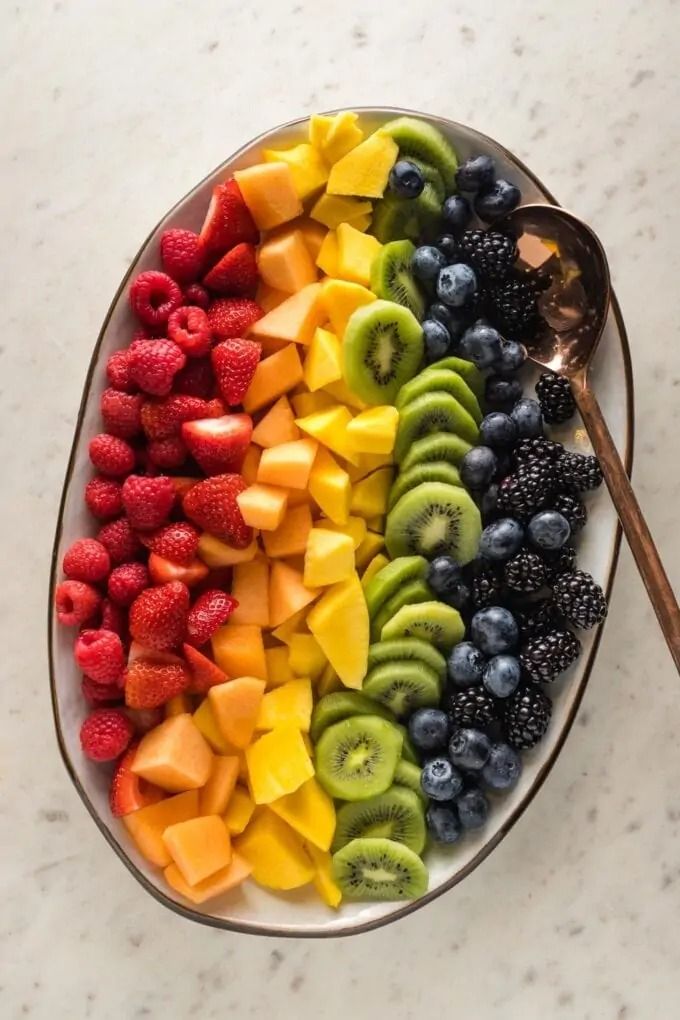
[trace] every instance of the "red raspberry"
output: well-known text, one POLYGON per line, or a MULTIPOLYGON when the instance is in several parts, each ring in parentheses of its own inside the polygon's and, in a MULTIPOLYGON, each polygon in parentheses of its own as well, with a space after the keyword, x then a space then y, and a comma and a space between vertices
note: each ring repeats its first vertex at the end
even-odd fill
POLYGON ((205 276, 203 282, 206 287, 221 294, 238 296, 252 293, 257 286, 258 276, 257 263, 254 244, 242 243, 237 245, 225 254, 205 276))
POLYGON ((210 296, 205 287, 198 283, 193 283, 184 289, 184 304, 197 306, 205 310, 209 307, 210 301, 210 296))
POLYGON ((161 262, 166 272, 178 283, 190 283, 198 278, 201 272, 205 254, 203 245, 198 236, 192 231, 184 229, 167 229, 162 234, 160 244, 160 252, 161 262))
POLYGON ((140 543, 128 519, 123 517, 102 526, 97 536, 98 540, 106 547, 112 563, 116 565, 134 559, 140 548, 140 543))
POLYGON ((131 563, 124 563, 114 568, 109 577, 107 587, 108 593, 113 602, 120 606, 129 606, 151 583, 146 565, 136 562, 131 563))
POLYGON ((79 634, 74 647, 74 656, 77 664, 83 673, 96 683, 105 684, 121 683, 125 662, 124 650, 120 637, 109 629, 85 629, 79 634))
POLYGON ((117 516, 122 512, 123 506, 121 487, 120 483, 111 479, 97 476, 86 484, 84 496, 86 505, 92 514, 99 519, 106 520, 117 516))
POLYGON ((211 330, 216 339, 221 340, 244 336, 249 326, 262 317, 263 313, 262 309, 256 302, 247 298, 222 298, 214 301, 208 310, 208 318, 211 330))
POLYGON ((173 697, 186 691, 191 681, 191 675, 182 662, 157 662, 139 658, 135 660, 127 669, 125 679, 125 700, 128 707, 138 709, 152 709, 164 704, 173 697))
POLYGON ((94 467, 103 474, 108 476, 119 477, 127 475, 135 468, 135 453, 131 446, 123 439, 106 433, 102 433, 90 439, 89 448, 89 456, 94 467))
POLYGON ((237 495, 246 489, 248 485, 239 474, 224 474, 205 479, 192 486, 183 498, 183 508, 186 515, 200 527, 237 548, 246 548, 252 540, 253 535, 252 528, 246 525, 236 499, 237 495))
POLYGON ((78 540, 71 545, 64 556, 62 566, 64 574, 71 579, 94 583, 104 580, 109 574, 111 567, 110 556, 105 546, 99 541, 89 538, 78 540))
POLYGON ((174 581, 145 590, 135 600, 130 609, 129 619, 130 631, 133 638, 145 647, 159 651, 168 651, 180 646, 185 636, 189 603, 189 590, 182 582, 174 581))
POLYGON ((166 520, 173 506, 175 498, 175 490, 171 479, 162 475, 151 477, 131 474, 122 485, 122 501, 128 518, 133 528, 140 530, 150 530, 160 527, 166 520))
POLYGON ((106 372, 107 378, 112 388, 118 391, 125 392, 129 392, 134 391, 135 387, 129 375, 129 367, 127 350, 117 350, 107 359, 106 372))
POLYGON ((184 368, 175 376, 173 387, 177 395, 189 395, 205 399, 209 398, 214 389, 214 379, 210 359, 206 358, 190 358, 184 368))
POLYGON ((100 409, 107 432, 115 436, 126 439, 136 436, 141 428, 141 409, 144 395, 124 393, 112 388, 108 388, 102 392, 100 400, 100 409))
POLYGON ((111 631, 119 636, 121 639, 125 639, 127 632, 127 617, 123 608, 115 603, 109 598, 104 598, 101 605, 100 629, 111 631))
POLYGON ((238 604, 237 600, 225 592, 218 589, 212 589, 204 592, 197 598, 188 615, 187 622, 187 638, 190 643, 199 646, 206 643, 217 629, 225 623, 238 604))
POLYGON ((81 685, 81 692, 84 699, 90 706, 114 705, 121 702, 124 696, 122 687, 118 684, 98 684, 89 678, 84 676, 81 685))
POLYGON ((152 339, 135 341, 129 348, 129 358, 130 376, 144 392, 157 396, 165 396, 171 391, 174 375, 183 368, 187 358, 177 344, 164 338, 152 339))
POLYGON ((93 761, 104 762, 113 760, 121 755, 131 742, 134 732, 133 724, 122 710, 114 708, 99 708, 92 711, 81 727, 80 736, 81 747, 85 755, 93 761))
POLYGON ((177 522, 166 525, 152 536, 149 545, 151 551, 162 558, 183 566, 189 566, 195 557, 198 549, 199 532, 195 527, 187 522, 177 522))
POLYGON ((175 469, 182 466, 189 454, 181 436, 174 436, 149 442, 147 452, 150 463, 156 467, 164 470, 175 469))
POLYGON ((89 584, 74 580, 66 580, 57 586, 55 592, 55 605, 59 622, 65 625, 75 625, 80 626, 92 618, 98 611, 101 601, 101 597, 98 591, 89 584))
POLYGON ((261 346, 258 342, 241 338, 232 338, 218 344, 211 353, 211 360, 219 388, 226 402, 231 406, 241 404, 251 382, 261 355, 261 346))
POLYGON ((212 340, 206 312, 198 306, 182 306, 171 314, 168 321, 167 330, 169 339, 175 342, 188 357, 203 357, 210 351, 212 340))
POLYGON ((154 327, 165 324, 172 311, 182 303, 182 292, 177 283, 167 274, 154 270, 150 270, 139 274, 130 286, 129 298, 132 309, 144 324, 154 327))
POLYGON ((182 394, 172 394, 161 400, 148 400, 143 404, 141 414, 142 426, 147 437, 151 440, 157 440, 179 435, 183 422, 209 417, 218 416, 216 406, 211 402, 207 402, 200 398, 182 394))

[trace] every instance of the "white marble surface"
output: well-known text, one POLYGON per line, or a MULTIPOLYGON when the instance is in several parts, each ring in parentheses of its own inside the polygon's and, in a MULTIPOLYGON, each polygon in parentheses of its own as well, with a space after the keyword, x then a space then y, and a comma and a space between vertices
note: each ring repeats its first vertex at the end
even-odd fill
POLYGON ((67 781, 52 733, 44 637, 46 583, 56 508, 87 360, 110 297, 139 241, 174 199, 241 142, 269 125, 315 109, 366 103, 419 107, 472 123, 524 157, 561 200, 595 224, 608 249, 633 348, 637 395, 635 483, 676 587, 680 587, 678 434, 680 371, 677 283, 680 274, 679 87, 675 41, 680 31, 680 5, 669 0, 553 3, 432 0, 426 5, 346 0, 253 3, 110 0, 2 0, 0 250, 5 327, 0 338, 1 436, 4 490, 0 511, 3 577, 0 589, 3 667, 0 737, 0 1012, 7 1020, 27 1016, 57 1020, 188 1017, 414 1018, 428 1015, 626 1020, 676 1016, 680 979, 680 686, 625 548, 598 661, 575 728, 540 796, 492 858, 454 892, 396 926, 348 941, 312 943, 233 937, 190 925, 147 899, 106 848, 67 781))

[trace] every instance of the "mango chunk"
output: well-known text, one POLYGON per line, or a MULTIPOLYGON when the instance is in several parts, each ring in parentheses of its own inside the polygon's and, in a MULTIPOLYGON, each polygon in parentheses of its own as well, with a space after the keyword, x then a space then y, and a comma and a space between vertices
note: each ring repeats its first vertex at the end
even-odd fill
POLYGON ((366 538, 367 530, 367 524, 364 518, 356 516, 349 516, 345 523, 339 524, 334 521, 322 519, 315 523, 315 528, 327 529, 351 536, 355 552, 366 538))
POLYGON ((327 589, 307 616, 307 624, 345 687, 360 689, 366 672, 369 640, 369 618, 363 591, 358 577, 355 572, 352 577, 327 589))
POLYGON ((232 853, 230 836, 222 818, 217 815, 208 815, 177 823, 168 827, 163 834, 163 839, 172 859, 185 881, 190 885, 197 884, 230 864, 232 853))
POLYGON ((316 690, 318 698, 322 698, 327 694, 342 690, 343 686, 337 674, 329 662, 328 663, 317 683, 316 690))
POLYGON ((269 578, 269 568, 265 557, 259 556, 249 563, 238 564, 234 567, 232 576, 231 593, 238 603, 237 607, 232 613, 230 620, 231 625, 244 624, 250 624, 265 628, 269 626, 269 609, 268 600, 269 578))
POLYGON ((327 663, 327 659, 315 638, 309 633, 296 633, 291 636, 289 646, 289 661, 290 669, 296 677, 308 677, 314 682, 320 677, 327 663))
POLYGON ((311 143, 322 152, 327 162, 332 164, 361 142, 365 134, 358 125, 358 114, 352 111, 343 111, 331 116, 314 114, 310 119, 309 135, 311 143))
POLYGON ((358 284, 343 280, 325 279, 321 285, 320 302, 331 323, 334 332, 339 338, 343 337, 348 320, 356 309, 377 300, 376 296, 368 289, 358 284))
POLYGON ((259 462, 257 479, 258 483, 289 488, 306 489, 308 484, 310 472, 317 452, 317 443, 309 438, 281 444, 264 450, 259 462))
POLYGON ((257 258, 259 274, 264 283, 277 290, 291 294, 316 281, 317 275, 315 266, 301 232, 293 229, 289 229, 268 238, 260 247, 257 258))
POLYGON ((277 640, 289 646, 294 634, 307 632, 305 622, 308 609, 304 607, 276 628, 272 630, 271 635, 277 640))
POLYGON ((304 432, 333 452, 350 461, 356 460, 357 456, 350 442, 347 431, 348 426, 352 419, 352 415, 344 405, 337 405, 327 409, 305 417, 296 419, 296 425, 304 432))
POLYGON ((361 576, 361 584, 365 591, 368 584, 373 577, 382 569, 390 563, 389 558, 383 554, 379 553, 370 560, 361 576))
POLYGON ((367 405, 351 390, 343 379, 328 384, 324 387, 324 391, 334 397, 341 403, 351 409, 355 409, 361 411, 366 409, 367 405))
POLYGON ((398 147, 394 139, 380 131, 376 131, 334 164, 329 175, 327 189, 328 195, 351 196, 359 196, 365 198, 381 198, 387 186, 389 173, 398 156, 398 147))
POLYGON ((321 283, 311 282, 303 287, 252 325, 249 330, 249 337, 257 339, 272 339, 305 345, 310 342, 316 327, 323 324, 325 314, 320 302, 321 283))
POLYGON ((312 517, 309 505, 305 503, 289 510, 278 529, 272 532, 264 532, 262 536, 265 552, 269 558, 279 558, 304 554, 309 533, 312 526, 312 517))
POLYGON ((354 282, 368 287, 370 283, 371 266, 382 246, 376 238, 360 231, 349 223, 341 223, 337 229, 337 252, 336 275, 342 279, 354 282))
POLYGON ((235 624, 229 624, 216 630, 211 639, 211 643, 216 664, 230 677, 248 676, 255 677, 266 681, 267 675, 261 627, 255 625, 235 624))
POLYGON ((272 626, 276 627, 313 601, 318 596, 318 590, 308 588, 304 585, 301 573, 288 564, 281 560, 275 560, 271 565, 269 602, 270 610, 270 621, 272 626))
POLYGON ((285 162, 279 161, 255 165, 235 172, 234 175, 244 200, 259 230, 268 230, 295 218, 303 212, 302 204, 298 195, 291 166, 285 162))
POLYGON ((256 730, 270 730, 283 725, 290 725, 305 732, 309 732, 313 703, 311 683, 309 678, 295 678, 264 694, 260 708, 256 725, 256 730))
POLYGON ((272 889, 287 890, 297 888, 311 882, 314 876, 314 870, 298 836, 287 824, 270 810, 264 809, 257 812, 243 834, 235 842, 236 851, 248 862, 252 869, 252 876, 259 884, 272 889))
POLYGON ((310 842, 305 842, 304 847, 310 858, 315 870, 313 881, 314 886, 318 894, 324 903, 333 908, 338 908, 342 898, 342 892, 334 881, 332 869, 332 859, 330 853, 320 850, 310 842))
MULTIPOLYGON (((263 448, 269 448, 283 443, 297 440, 300 435, 294 421, 295 416, 288 398, 284 395, 279 398, 260 420, 255 427, 252 434, 252 442, 263 448)), ((257 463, 255 467, 255 474, 251 477, 247 477, 242 466, 241 473, 246 481, 251 485, 255 478, 261 452, 251 445, 246 456, 254 449, 257 451, 257 463)))
POLYGON ((296 192, 300 200, 304 201, 322 187, 328 179, 329 170, 319 150, 309 143, 301 143, 291 148, 284 150, 278 150, 266 149, 262 151, 265 162, 286 162, 290 167, 296 192))
POLYGON ((255 805, 249 793, 244 787, 237 785, 231 797, 226 811, 224 815, 224 820, 228 830, 232 836, 243 832, 251 818, 255 809, 255 805))
POLYGON ((255 804, 266 804, 296 790, 307 780, 313 776, 314 770, 310 756, 299 729, 291 726, 282 726, 269 731, 254 741, 246 750, 246 759, 251 790, 255 804))
POLYGON ((172 888, 194 904, 200 904, 221 895, 242 883, 251 874, 251 867, 239 854, 232 853, 230 864, 192 886, 185 881, 176 865, 171 863, 164 870, 164 876, 168 884, 172 888))
POLYGON ((347 470, 352 484, 372 473, 379 468, 389 466, 393 464, 393 459, 392 455, 374 454, 358 454, 358 464, 348 464, 347 470))
POLYGON ((294 229, 299 230, 308 249, 311 259, 315 263, 322 244, 328 230, 321 224, 307 217, 303 217, 292 222, 289 226, 294 229))
POLYGON ((370 202, 361 201, 355 198, 347 198, 330 195, 325 193, 317 200, 310 213, 311 218, 321 223, 333 231, 343 222, 352 222, 362 216, 372 213, 372 207, 370 202))
POLYGON ((235 788, 239 773, 239 759, 235 756, 226 756, 216 755, 213 760, 213 766, 209 779, 200 792, 200 814, 205 815, 223 815, 227 808, 231 796, 235 788))
POLYGON ((333 230, 329 230, 325 237, 317 256, 316 261, 316 265, 329 277, 338 277, 338 245, 337 232, 333 230))
POLYGON ((207 696, 193 714, 194 723, 215 753, 224 756, 228 756, 232 746, 225 739, 221 732, 207 696))
POLYGON ((243 562, 248 562, 256 556, 258 549, 256 538, 254 538, 250 545, 244 549, 236 549, 206 532, 199 537, 198 554, 205 564, 212 569, 231 566, 243 562))
POLYGON ((357 570, 363 570, 374 556, 381 552, 384 547, 384 536, 367 530, 366 536, 358 548, 355 553, 355 559, 357 570))
POLYGON ((322 587, 346 580, 353 574, 355 566, 354 544, 350 536, 339 532, 313 528, 310 532, 304 562, 303 582, 308 587, 322 587))
MULTIPOLYGON (((288 490, 278 486, 262 484, 257 482, 237 495, 236 500, 244 520, 251 527, 263 530, 273 531, 279 526, 285 515, 288 498, 288 490)), ((261 458, 258 467, 258 476, 260 472, 261 458)))
POLYGON ((244 676, 210 688, 208 698, 220 731, 226 740, 235 747, 241 749, 246 748, 250 742, 255 729, 265 689, 265 682, 255 677, 244 676))
POLYGON ((287 646, 282 644, 265 649, 265 655, 267 663, 268 678, 267 685, 268 689, 272 689, 277 688, 294 679, 294 675, 289 663, 289 651, 287 646))
POLYGON ((211 771, 213 755, 210 748, 189 713, 168 718, 145 734, 140 741, 131 769, 133 773, 170 792, 181 792, 202 787, 208 779, 211 771))
POLYGON ((315 332, 304 361, 303 372, 304 381, 311 392, 315 391, 330 383, 342 378, 342 365, 340 343, 335 334, 319 327, 315 332))
POLYGON ((350 441, 354 449, 359 453, 376 454, 391 454, 394 446, 399 418, 399 413, 395 406, 388 405, 369 408, 355 416, 348 426, 347 430, 350 441))
POLYGON ((335 829, 336 819, 334 803, 315 778, 311 778, 293 793, 270 803, 269 808, 281 818, 302 837, 324 852, 330 848, 335 829))
POLYGON ((389 493, 394 476, 394 469, 390 467, 382 468, 358 482, 353 487, 350 508, 352 513, 367 518, 381 516, 386 513, 389 493))
POLYGON ((342 525, 348 521, 351 493, 350 475, 340 467, 325 447, 320 446, 311 471, 309 481, 309 493, 325 514, 334 522, 342 525))
MULTIPOLYGON (((302 364, 295 343, 287 343, 285 347, 267 357, 258 363, 252 380, 243 401, 244 410, 251 414, 270 404, 302 381, 303 375, 302 364)), ((279 312, 282 305, 274 311, 279 312)))
POLYGON ((144 858, 158 867, 164 867, 170 863, 171 856, 163 840, 163 832, 171 825, 196 817, 199 812, 199 795, 197 790, 192 790, 165 799, 155 804, 142 808, 123 817, 123 823, 144 858))
POLYGON ((313 393, 305 392, 293 394, 291 398, 291 403, 296 417, 304 417, 310 414, 327 408, 333 406, 336 402, 330 395, 322 391, 317 391, 313 393))

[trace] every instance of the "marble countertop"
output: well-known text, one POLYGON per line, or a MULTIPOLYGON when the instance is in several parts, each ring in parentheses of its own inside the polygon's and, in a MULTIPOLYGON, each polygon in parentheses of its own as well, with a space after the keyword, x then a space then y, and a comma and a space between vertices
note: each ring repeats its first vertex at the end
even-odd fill
POLYGON ((570 740, 538 798, 492 857, 456 890, 396 926, 351 940, 313 943, 229 936, 188 924, 147 898, 104 845, 67 779, 53 739, 44 638, 46 585, 56 509, 87 361, 108 302, 141 238, 175 199, 242 142, 272 124, 315 109, 366 104, 403 105, 452 116, 493 135, 528 161, 564 203, 592 222, 604 240, 632 342, 637 394, 636 487, 676 587, 680 588, 678 433, 680 422, 680 340, 676 299, 680 273, 679 82, 677 62, 680 5, 672 0, 573 0, 568 5, 515 0, 433 0, 427 5, 324 0, 258 3, 109 0, 3 2, 0 91, 4 99, 0 239, 4 328, 0 337, 3 580, 0 587, 3 669, 0 739, 0 1011, 6 1020, 28 1016, 48 1020, 292 1016, 325 1020, 437 1016, 639 1020, 676 1015, 680 973, 680 685, 625 547, 596 667, 570 740))

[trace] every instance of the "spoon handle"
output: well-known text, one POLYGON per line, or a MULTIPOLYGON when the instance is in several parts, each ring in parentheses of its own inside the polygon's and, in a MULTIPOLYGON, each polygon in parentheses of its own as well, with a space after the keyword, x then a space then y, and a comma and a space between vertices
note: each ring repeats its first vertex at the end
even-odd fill
POLYGON ((576 377, 571 381, 574 397, 596 454, 627 539, 677 669, 680 673, 680 609, 650 532, 597 400, 585 377, 576 377))

